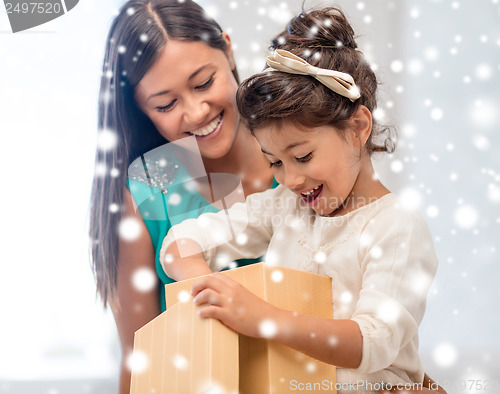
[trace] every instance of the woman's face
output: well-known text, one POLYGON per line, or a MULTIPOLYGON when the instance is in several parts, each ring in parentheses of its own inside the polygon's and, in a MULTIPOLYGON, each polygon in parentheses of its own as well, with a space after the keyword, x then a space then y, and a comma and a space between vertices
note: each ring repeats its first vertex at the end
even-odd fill
POLYGON ((169 40, 160 57, 138 84, 135 90, 135 98, 140 108, 152 121, 163 137, 171 142, 187 136, 195 135, 202 156, 214 159, 222 157, 231 149, 237 134, 240 120, 236 105, 235 96, 237 88, 237 83, 232 73, 234 66, 229 38, 223 35, 229 45, 226 52, 213 48, 202 42, 190 41, 169 40))

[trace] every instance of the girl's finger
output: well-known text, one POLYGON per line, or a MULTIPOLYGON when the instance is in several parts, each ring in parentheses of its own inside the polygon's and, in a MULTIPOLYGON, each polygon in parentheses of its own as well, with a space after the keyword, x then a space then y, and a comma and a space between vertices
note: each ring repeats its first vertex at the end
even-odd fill
POLYGON ((191 290, 191 296, 196 297, 198 293, 205 289, 211 289, 218 293, 222 293, 225 286, 224 282, 221 281, 218 276, 210 275, 200 279, 199 281, 195 282, 191 290))
POLYGON ((214 272, 212 276, 228 286, 230 286, 232 287, 236 285, 238 285, 240 284, 228 276, 220 272, 214 272))
POLYGON ((202 308, 198 310, 197 314, 202 318, 211 318, 219 320, 222 320, 222 308, 221 308, 217 306, 211 305, 202 308))
POLYGON ((223 298, 221 294, 216 292, 212 289, 206 288, 198 293, 196 296, 193 301, 196 305, 200 306, 198 305, 208 304, 216 306, 222 306, 223 302, 222 303, 223 298))

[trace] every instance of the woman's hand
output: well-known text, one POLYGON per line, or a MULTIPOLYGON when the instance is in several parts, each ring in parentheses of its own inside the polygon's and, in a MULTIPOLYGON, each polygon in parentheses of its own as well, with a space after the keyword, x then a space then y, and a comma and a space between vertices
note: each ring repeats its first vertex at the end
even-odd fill
POLYGON ((196 305, 207 305, 199 310, 199 315, 203 318, 214 318, 221 321, 225 325, 234 330, 244 335, 257 338, 266 337, 265 333, 260 332, 261 323, 269 319, 273 319, 280 310, 261 299, 238 283, 223 274, 215 273, 214 274, 201 279, 193 285, 191 292, 194 297, 194 301, 196 305))

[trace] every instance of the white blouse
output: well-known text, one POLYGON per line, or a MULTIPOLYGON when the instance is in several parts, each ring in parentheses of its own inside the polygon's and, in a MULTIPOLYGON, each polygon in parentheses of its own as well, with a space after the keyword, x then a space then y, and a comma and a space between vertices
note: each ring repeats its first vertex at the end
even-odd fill
POLYGON ((165 252, 168 246, 177 239, 187 238, 195 241, 203 248, 205 259, 213 271, 218 271, 235 259, 265 257, 265 262, 329 276, 332 280, 334 319, 354 319, 359 325, 363 339, 362 362, 357 369, 337 369, 337 383, 365 382, 365 389, 358 386, 355 392, 377 392, 369 386, 378 382, 392 383, 423 382, 423 370, 418 353, 418 327, 423 317, 428 292, 436 271, 438 262, 429 230, 424 220, 417 212, 404 209, 395 194, 388 194, 342 216, 334 217, 319 216, 302 202, 298 196, 283 186, 249 196, 244 204, 236 204, 227 211, 203 214, 197 219, 189 219, 173 227, 165 237, 160 254, 160 260, 165 267, 165 252))

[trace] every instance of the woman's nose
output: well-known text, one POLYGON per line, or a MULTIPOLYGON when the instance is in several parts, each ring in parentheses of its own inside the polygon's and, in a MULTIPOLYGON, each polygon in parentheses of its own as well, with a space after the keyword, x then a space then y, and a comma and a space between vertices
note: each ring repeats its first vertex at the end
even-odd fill
POLYGON ((191 128, 195 129, 202 126, 210 120, 208 118, 210 110, 210 106, 205 100, 201 99, 197 99, 193 97, 185 99, 184 108, 184 120, 187 126, 191 128))

